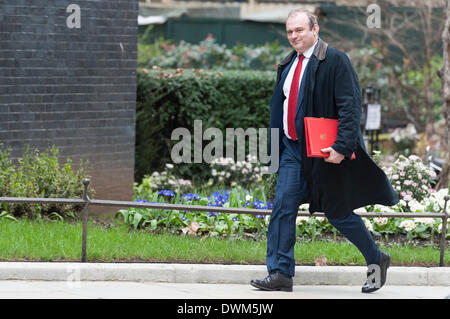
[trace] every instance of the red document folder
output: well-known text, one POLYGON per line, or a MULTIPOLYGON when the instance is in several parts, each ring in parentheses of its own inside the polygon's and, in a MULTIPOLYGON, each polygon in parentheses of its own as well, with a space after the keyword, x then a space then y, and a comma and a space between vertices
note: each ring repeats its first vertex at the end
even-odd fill
MULTIPOLYGON (((338 119, 331 119, 308 117, 304 117, 305 128, 306 142, 307 156, 309 157, 324 158, 329 157, 329 153, 323 153, 320 149, 331 147, 334 143, 336 139, 337 131, 338 119)), ((353 153, 351 159, 355 159, 355 153, 353 153)))

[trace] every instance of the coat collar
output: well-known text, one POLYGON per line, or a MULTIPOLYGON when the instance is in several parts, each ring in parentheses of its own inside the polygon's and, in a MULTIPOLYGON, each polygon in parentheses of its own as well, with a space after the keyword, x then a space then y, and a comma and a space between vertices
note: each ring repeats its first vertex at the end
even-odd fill
MULTIPOLYGON (((313 55, 317 57, 320 60, 324 60, 326 56, 326 52, 328 45, 327 43, 320 38, 319 38, 316 46, 313 52, 313 55)), ((289 53, 290 54, 279 63, 279 67, 282 67, 288 64, 289 64, 292 59, 292 58, 298 53, 294 50, 289 53)))

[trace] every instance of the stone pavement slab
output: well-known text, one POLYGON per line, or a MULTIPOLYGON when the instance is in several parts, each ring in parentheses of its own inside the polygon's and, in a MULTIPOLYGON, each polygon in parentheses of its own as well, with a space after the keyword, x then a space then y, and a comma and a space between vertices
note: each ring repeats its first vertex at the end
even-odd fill
POLYGON ((368 300, 375 299, 443 299, 450 295, 450 287, 442 286, 385 286, 372 294, 364 294, 360 293, 361 286, 335 285, 322 285, 318 286, 306 285, 295 285, 292 292, 277 292, 261 291, 247 284, 210 284, 188 283, 137 282, 117 281, 50 281, 9 280, 0 282, 0 299, 180 299, 180 306, 185 299, 253 299, 257 300, 272 299, 364 299, 368 300))
MULTIPOLYGON (((186 283, 244 284, 248 284, 251 279, 262 279, 268 274, 265 265, 233 265, 211 264, 179 264, 157 263, 92 263, 48 262, 0 262, 0 280, 24 280, 77 281, 128 281, 151 282, 186 283)), ((367 267, 359 266, 297 266, 293 284, 300 285, 361 285, 365 282, 367 267)), ((450 267, 389 267, 386 284, 394 286, 450 286, 450 267)))

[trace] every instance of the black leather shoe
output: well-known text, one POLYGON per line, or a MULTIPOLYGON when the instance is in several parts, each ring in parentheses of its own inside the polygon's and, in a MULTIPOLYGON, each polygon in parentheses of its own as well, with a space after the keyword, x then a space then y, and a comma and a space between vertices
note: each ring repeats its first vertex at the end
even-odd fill
MULTIPOLYGON (((378 283, 375 282, 375 277, 371 280, 367 280, 363 287, 362 288, 362 293, 370 293, 375 291, 381 288, 385 284, 387 275, 387 269, 389 268, 390 262, 390 256, 389 254, 382 251, 381 252, 381 258, 379 266, 380 272, 380 282, 378 283)), ((373 274, 377 275, 379 274, 375 274, 375 268, 373 271, 369 271, 367 272, 367 276, 369 279, 369 276, 373 274)))
POLYGON ((292 277, 279 273, 273 273, 268 276, 262 280, 251 280, 250 283, 252 286, 258 288, 262 290, 275 291, 279 290, 288 292, 292 292, 293 288, 293 282, 292 277))

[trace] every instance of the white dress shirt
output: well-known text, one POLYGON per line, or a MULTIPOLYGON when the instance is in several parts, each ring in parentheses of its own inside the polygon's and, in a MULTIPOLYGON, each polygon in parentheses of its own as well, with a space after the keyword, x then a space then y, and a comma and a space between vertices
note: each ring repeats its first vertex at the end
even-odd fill
MULTIPOLYGON (((294 61, 285 80, 283 88, 283 92, 285 96, 283 107, 283 127, 285 135, 289 138, 292 139, 289 135, 288 132, 287 122, 288 108, 289 94, 291 85, 296 67, 298 63, 298 58, 299 54, 297 52, 297 56, 294 61)), ((302 62, 302 67, 300 76, 299 81, 299 90, 300 86, 304 72, 311 56, 318 41, 316 41, 310 48, 303 52, 304 58, 302 62)), ((298 94, 298 99, 300 96, 298 94)), ((299 132, 296 133, 299 134, 299 132)))

